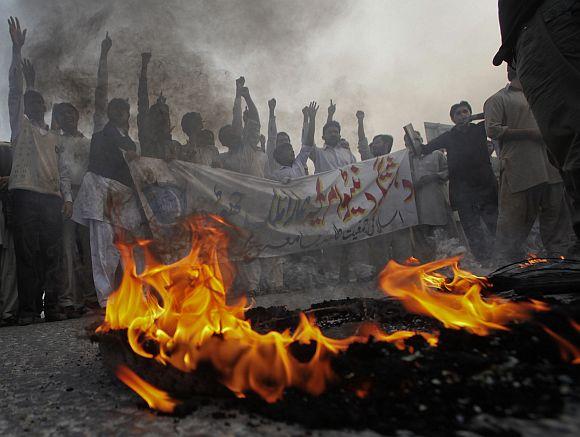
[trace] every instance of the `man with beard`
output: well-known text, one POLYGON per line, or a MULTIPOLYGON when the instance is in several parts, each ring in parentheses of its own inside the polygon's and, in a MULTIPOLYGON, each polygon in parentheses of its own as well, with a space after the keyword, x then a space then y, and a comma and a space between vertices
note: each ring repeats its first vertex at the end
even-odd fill
POLYGON ((45 310, 46 320, 61 320, 66 317, 62 311, 73 304, 60 299, 60 308, 57 303, 61 285, 59 272, 62 238, 62 216, 70 217, 72 210, 72 197, 70 191, 70 180, 63 162, 61 154, 57 153, 58 136, 49 130, 45 122, 46 105, 43 97, 38 91, 28 90, 23 94, 23 82, 21 49, 25 42, 26 30, 21 30, 18 19, 10 17, 9 30, 12 41, 12 61, 9 73, 9 112, 12 135, 11 139, 14 149, 13 161, 8 187, 13 197, 14 231, 18 285, 19 323, 25 325, 41 321, 41 311, 45 310), (46 297, 44 309, 42 297, 44 292, 46 297))
MULTIPOLYGON (((274 174, 280 167, 280 165, 274 157, 274 152, 279 145, 284 144, 291 144, 291 140, 289 134, 285 132, 278 132, 277 127, 275 112, 276 105, 277 103, 275 98, 268 100, 269 112, 268 135, 266 145, 266 151, 268 162, 265 173, 267 177, 273 177, 275 180, 274 174)), ((306 144, 308 132, 308 126, 309 118, 308 105, 302 109, 303 117, 303 123, 301 140, 303 145, 306 144)), ((304 175, 309 174, 305 163, 304 164, 304 175)))
POLYGON ((320 173, 337 169, 356 162, 356 158, 348 148, 341 147, 340 142, 341 125, 336 121, 333 120, 326 123, 323 129, 323 134, 324 144, 322 148, 318 147, 314 147, 314 149, 310 156, 315 166, 315 173, 320 173))
POLYGON ((576 244, 569 249, 569 256, 580 257, 580 39, 580 2, 576 0, 499 0, 499 18, 502 40, 502 45, 492 62, 497 66, 504 62, 515 64, 522 87, 549 151, 552 163, 560 170, 571 208, 573 228, 576 235, 576 244))

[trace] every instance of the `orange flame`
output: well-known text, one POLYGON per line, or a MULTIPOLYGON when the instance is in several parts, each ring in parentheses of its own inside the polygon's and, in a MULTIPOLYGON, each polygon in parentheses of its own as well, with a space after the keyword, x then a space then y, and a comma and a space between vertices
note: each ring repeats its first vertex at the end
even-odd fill
POLYGON ((380 286, 385 294, 398 298, 409 311, 430 316, 442 322, 445 327, 453 329, 464 329, 476 335, 487 335, 493 330, 507 330, 506 325, 511 322, 529 319, 534 311, 547 311, 548 305, 538 301, 516 303, 507 301, 496 296, 491 296, 484 299, 481 295, 482 290, 490 286, 486 278, 479 277, 459 268, 459 256, 418 266, 403 266, 391 261, 381 273, 379 279, 380 286), (437 271, 450 267, 454 270, 454 278, 450 281, 437 271))
POLYGON ((120 365, 115 372, 118 378, 125 384, 132 389, 146 401, 150 408, 167 413, 172 413, 179 402, 173 399, 165 392, 156 388, 142 379, 130 369, 124 365, 120 365))
MULTIPOLYGON (((315 395, 321 394, 335 378, 331 365, 331 359, 354 342, 366 341, 369 337, 356 336, 345 339, 332 339, 324 336, 311 320, 301 313, 299 326, 293 331, 258 333, 251 329, 250 322, 244 319, 244 300, 230 307, 226 302, 226 291, 232 279, 232 268, 227 258, 227 225, 218 217, 193 217, 189 223, 192 236, 192 249, 186 257, 167 266, 156 261, 146 241, 139 243, 145 254, 145 267, 142 273, 137 273, 132 245, 119 245, 124 267, 124 274, 119 289, 109 297, 104 324, 96 332, 126 329, 130 346, 137 355, 156 360, 165 365, 169 364, 184 372, 194 371, 202 361, 211 363, 221 377, 221 382, 239 397, 252 390, 268 402, 274 402, 281 397, 285 388, 293 386, 315 395)), ((394 342, 398 345, 412 335, 390 336, 383 334, 380 340, 394 342)))
MULTIPOLYGON (((287 387, 295 387, 313 395, 320 395, 336 378, 331 365, 332 359, 355 342, 366 342, 372 336, 378 341, 393 343, 398 349, 414 351, 404 343, 411 337, 421 335, 431 347, 437 345, 438 333, 403 331, 387 334, 372 324, 363 324, 356 335, 345 339, 334 339, 324 336, 313 320, 301 314, 299 323, 294 331, 258 333, 244 317, 245 300, 229 305, 226 301, 226 294, 233 281, 233 267, 227 258, 229 224, 217 216, 194 216, 188 222, 192 243, 190 252, 182 259, 171 264, 164 264, 156 260, 147 241, 119 245, 124 270, 121 286, 109 297, 105 320, 96 332, 126 329, 128 342, 136 354, 176 368, 184 372, 195 371, 201 363, 210 363, 217 372, 222 383, 240 398, 252 391, 271 403, 279 400, 287 387), (145 268, 138 274, 134 253, 136 248, 143 251, 145 268)), ((493 329, 502 329, 513 320, 525 320, 535 311, 546 310, 547 306, 539 302, 511 303, 497 297, 481 298, 481 290, 487 286, 487 281, 458 268, 458 258, 422 265, 403 266, 390 262, 380 276, 380 283, 385 293, 399 298, 409 310, 435 317, 447 327, 466 330, 483 336, 493 329), (451 281, 435 271, 452 266, 456 277, 451 281)), ((172 412, 176 403, 168 394, 151 386, 128 369, 122 367, 116 372, 120 379, 144 398, 153 409, 172 412)), ((364 396, 369 392, 364 386, 357 395, 364 396)))

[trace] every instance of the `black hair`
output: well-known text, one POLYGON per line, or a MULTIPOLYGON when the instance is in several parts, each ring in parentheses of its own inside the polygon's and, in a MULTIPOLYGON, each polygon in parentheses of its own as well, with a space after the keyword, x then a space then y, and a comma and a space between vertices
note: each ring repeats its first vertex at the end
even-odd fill
POLYGON ((120 98, 113 98, 113 99, 109 101, 107 108, 107 115, 110 117, 109 115, 112 110, 117 110, 115 109, 130 111, 130 105, 128 101, 124 99, 120 98))
POLYGON ((35 90, 28 90, 24 93, 23 98, 23 100, 25 104, 25 105, 31 100, 35 98, 39 98, 43 100, 44 102, 44 99, 41 93, 35 90))
POLYGON ((453 120, 455 111, 459 108, 461 107, 465 107, 469 109, 470 113, 473 113, 471 105, 466 101, 460 101, 460 102, 453 105, 452 106, 450 110, 450 116, 451 120, 453 120))
POLYGON ((187 135, 191 134, 192 133, 187 131, 190 129, 186 126, 190 123, 194 123, 200 125, 202 124, 202 118, 200 114, 196 112, 188 112, 182 117, 181 124, 182 129, 187 135))
POLYGON ((324 136, 326 132, 330 127, 334 127, 338 128, 339 134, 341 130, 341 126, 340 123, 334 120, 331 120, 324 125, 323 130, 323 134, 324 136))

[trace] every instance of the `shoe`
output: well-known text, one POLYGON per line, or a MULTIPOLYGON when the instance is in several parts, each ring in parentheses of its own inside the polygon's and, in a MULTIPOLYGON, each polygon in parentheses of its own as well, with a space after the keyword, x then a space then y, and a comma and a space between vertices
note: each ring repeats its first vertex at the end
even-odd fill
POLYGON ((73 306, 68 306, 63 308, 62 313, 64 314, 67 319, 74 319, 82 317, 84 308, 78 309, 73 306))
POLYGON ((65 313, 61 312, 52 312, 50 313, 46 313, 45 320, 47 322, 54 322, 67 320, 67 317, 65 313))
POLYGON ((18 324, 18 319, 15 315, 11 317, 0 320, 0 327, 3 327, 14 326, 18 324))
POLYGON ((34 316, 20 316, 18 319, 18 324, 19 326, 23 326, 30 325, 34 323, 34 316))

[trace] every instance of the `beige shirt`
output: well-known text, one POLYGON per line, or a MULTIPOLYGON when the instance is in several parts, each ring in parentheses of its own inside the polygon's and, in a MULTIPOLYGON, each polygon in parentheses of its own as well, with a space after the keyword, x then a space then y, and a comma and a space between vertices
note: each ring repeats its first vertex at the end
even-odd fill
POLYGON ((499 142, 500 146, 500 168, 508 189, 513 193, 521 192, 543 183, 553 184, 562 182, 559 173, 555 167, 550 164, 547 154, 546 145, 542 142, 529 139, 523 140, 504 140, 503 136, 508 129, 539 129, 526 99, 522 91, 508 85, 487 100, 484 106, 486 130, 488 137, 499 142))
POLYGON ((13 161, 9 184, 9 190, 20 189, 46 194, 61 196, 61 191, 65 201, 72 201, 72 196, 70 190, 70 174, 62 158, 62 154, 57 151, 60 137, 53 132, 34 126, 28 118, 23 117, 14 148, 13 161))

